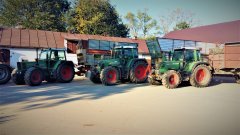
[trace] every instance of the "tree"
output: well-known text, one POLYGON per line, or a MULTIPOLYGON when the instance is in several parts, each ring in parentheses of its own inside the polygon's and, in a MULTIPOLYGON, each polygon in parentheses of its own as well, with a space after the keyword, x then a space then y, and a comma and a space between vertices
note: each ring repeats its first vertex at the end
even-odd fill
POLYGON ((147 13, 147 9, 143 10, 145 11, 138 10, 137 15, 132 14, 134 13, 128 12, 127 15, 126 14, 125 18, 128 22, 128 26, 130 30, 131 35, 135 37, 146 38, 148 38, 146 37, 150 35, 148 35, 151 30, 157 26, 157 24, 156 20, 152 19, 152 17, 147 13), (140 36, 140 32, 143 36, 143 37, 140 36))
POLYGON ((129 22, 128 23, 127 25, 130 30, 130 34, 134 37, 138 37, 138 35, 139 27, 137 23, 138 23, 138 22, 135 15, 133 13, 129 12, 128 12, 126 16, 125 15, 125 19, 129 22))
POLYGON ((174 28, 174 30, 181 30, 185 29, 190 28, 190 24, 188 24, 188 23, 184 21, 185 22, 181 22, 177 24, 176 25, 174 28))
POLYGON ((66 25, 63 18, 64 17, 64 13, 70 8, 70 3, 66 0, 56 0, 52 1, 46 0, 1 0, 0 17, 0 24, 4 26, 13 27, 19 26, 19 25, 25 28, 34 29, 45 30, 62 31, 66 31, 65 26, 66 25))
POLYGON ((160 35, 164 35, 168 33, 174 29, 174 27, 178 24, 179 24, 183 25, 180 23, 187 22, 185 23, 189 25, 188 29, 189 28, 195 26, 199 23, 198 22, 194 17, 194 15, 193 13, 189 11, 185 11, 181 9, 178 8, 174 10, 170 12, 168 12, 170 13, 164 16, 160 16, 159 21, 159 28, 158 28, 160 32, 160 35))
POLYGON ((68 30, 74 33, 89 34, 106 35, 110 36, 125 37, 128 35, 128 28, 123 24, 121 19, 116 11, 115 7, 112 6, 109 2, 109 0, 78 0, 70 16, 71 20, 70 19, 68 23, 69 25, 68 30))
POLYGON ((148 15, 147 10, 146 8, 144 11, 140 11, 140 9, 137 14, 137 17, 139 21, 139 27, 142 31, 144 37, 146 37, 147 33, 153 28, 156 27, 157 23, 155 19, 154 21, 151 16, 148 15))

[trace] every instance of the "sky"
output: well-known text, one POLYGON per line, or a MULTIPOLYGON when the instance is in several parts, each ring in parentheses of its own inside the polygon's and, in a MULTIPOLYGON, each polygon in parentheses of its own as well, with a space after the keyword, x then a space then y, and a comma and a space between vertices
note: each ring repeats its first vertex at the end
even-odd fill
POLYGON ((154 19, 158 20, 159 16, 165 16, 171 11, 175 9, 179 8, 185 11, 189 11, 195 14, 194 18, 199 21, 199 26, 225 22, 237 20, 240 20, 240 0, 110 0, 110 3, 115 6, 119 14, 122 18, 128 13, 126 12, 131 12, 135 13, 139 10, 143 10, 143 9, 147 8, 148 10, 149 15, 153 17, 154 19))

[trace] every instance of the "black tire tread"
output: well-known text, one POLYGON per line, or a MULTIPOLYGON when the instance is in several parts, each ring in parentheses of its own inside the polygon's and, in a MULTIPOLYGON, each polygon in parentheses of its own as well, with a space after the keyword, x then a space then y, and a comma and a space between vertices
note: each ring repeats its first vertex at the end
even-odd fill
POLYGON ((147 78, 148 80, 148 76, 146 73, 146 77, 142 80, 138 80, 135 76, 134 72, 136 67, 141 64, 144 64, 146 67, 147 69, 147 63, 143 61, 138 61, 134 63, 130 70, 130 81, 136 83, 142 83, 146 82, 147 78))
POLYGON ((210 70, 207 65, 200 64, 202 65, 198 65, 193 71, 193 72, 190 77, 190 84, 195 87, 200 88, 206 87, 210 84, 212 77, 211 71, 210 70), (197 71, 196 69, 200 68, 198 67, 206 68, 209 74, 209 80, 206 84, 202 85, 198 84, 196 80, 195 79, 195 75, 197 71))
POLYGON ((72 81, 74 77, 75 73, 74 75, 74 70, 73 66, 72 66, 69 64, 63 63, 59 65, 57 69, 56 80, 61 83, 68 83, 72 81), (73 73, 73 74, 71 78, 72 79, 67 80, 67 81, 63 79, 62 78, 60 71, 61 73, 61 68, 64 66, 70 66, 73 73))
POLYGON ((178 86, 181 82, 182 81, 181 78, 181 74, 178 72, 174 70, 171 70, 167 71, 167 72, 163 74, 162 78, 162 82, 163 86, 164 86, 169 89, 173 89, 178 87, 178 86), (169 76, 172 74, 177 74, 179 78, 179 79, 178 83, 174 86, 172 87, 169 82, 169 76))
POLYGON ((24 85, 25 84, 24 77, 25 76, 21 76, 17 74, 17 69, 14 69, 11 74, 11 78, 13 82, 17 85, 24 85))
POLYGON ((90 79, 93 83, 97 84, 101 83, 101 82, 100 78, 95 75, 97 74, 93 72, 95 71, 91 71, 90 75, 90 79))
POLYGON ((37 86, 41 84, 43 79, 43 74, 40 69, 33 67, 32 67, 28 69, 27 70, 24 76, 24 80, 27 85, 32 86, 37 86), (32 83, 31 79, 31 75, 34 70, 39 70, 41 73, 41 82, 36 84, 32 83))
POLYGON ((1 65, 0 63, 0 68, 1 68, 6 71, 6 75, 1 81, 0 79, 0 84, 6 84, 11 78, 11 72, 10 68, 5 65, 1 65))
POLYGON ((101 71, 100 76, 100 77, 102 84, 106 85, 106 86, 110 85, 114 85, 118 82, 114 83, 109 83, 106 79, 106 73, 107 75, 108 71, 114 69, 112 70, 116 70, 117 74, 117 82, 119 79, 119 73, 117 69, 113 67, 109 66, 110 67, 106 67, 101 71))

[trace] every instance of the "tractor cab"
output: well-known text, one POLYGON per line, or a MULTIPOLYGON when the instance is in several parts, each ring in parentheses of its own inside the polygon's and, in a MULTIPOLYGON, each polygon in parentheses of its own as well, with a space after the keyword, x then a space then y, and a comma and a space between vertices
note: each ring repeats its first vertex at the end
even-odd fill
POLYGON ((135 45, 120 46, 115 46, 112 51, 112 58, 119 59, 117 58, 124 59, 129 59, 138 58, 138 50, 137 45, 133 44, 135 45))

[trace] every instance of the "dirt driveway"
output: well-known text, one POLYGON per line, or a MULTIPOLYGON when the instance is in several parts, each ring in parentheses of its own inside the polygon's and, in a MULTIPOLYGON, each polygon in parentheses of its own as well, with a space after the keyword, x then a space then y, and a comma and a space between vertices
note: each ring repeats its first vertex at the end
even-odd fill
POLYGON ((169 90, 161 86, 151 86, 147 84, 123 84, 112 86, 95 85, 85 78, 77 77, 73 82, 68 84, 54 83, 44 83, 43 85, 35 87, 24 86, 17 86, 12 83, 0 86, 0 135, 62 135, 99 134, 106 135, 110 134, 129 135, 137 134, 150 135, 177 135, 181 134, 188 135, 240 135, 240 85, 235 83, 233 78, 215 78, 211 86, 206 88, 196 88, 186 85, 174 90, 169 90))

